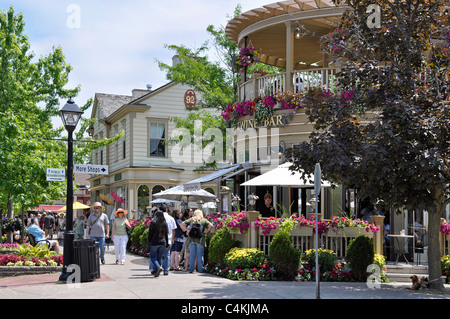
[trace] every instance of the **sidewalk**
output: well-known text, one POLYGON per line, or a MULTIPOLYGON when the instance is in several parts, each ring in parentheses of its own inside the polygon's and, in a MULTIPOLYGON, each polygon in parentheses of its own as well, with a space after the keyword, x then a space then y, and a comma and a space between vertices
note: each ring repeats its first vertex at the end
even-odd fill
MULTIPOLYGON (((101 278, 91 282, 76 284, 58 283, 59 274, 36 275, 0 278, 0 300, 7 299, 149 299, 181 299, 189 300, 196 299, 200 300, 211 299, 256 299, 260 300, 285 299, 316 299, 316 289, 315 282, 261 282, 233 281, 208 274, 177 272, 172 272, 167 276, 161 275, 158 279, 150 274, 148 267, 148 258, 127 254, 125 265, 116 265, 113 245, 105 255, 106 264, 100 266, 101 278)), ((381 288, 369 289, 365 283, 334 283, 324 282, 320 284, 320 299, 450 299, 450 285, 446 285, 447 292, 443 293, 424 291, 413 291, 405 289, 411 284, 400 283, 381 284, 381 288)))

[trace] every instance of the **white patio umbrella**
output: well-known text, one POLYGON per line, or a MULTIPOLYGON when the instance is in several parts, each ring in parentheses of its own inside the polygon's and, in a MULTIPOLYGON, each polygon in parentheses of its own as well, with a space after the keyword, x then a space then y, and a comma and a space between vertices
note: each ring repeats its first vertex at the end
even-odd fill
POLYGON ((202 200, 205 202, 214 201, 216 197, 215 195, 208 192, 202 189, 192 190, 185 190, 184 185, 180 185, 163 191, 152 195, 157 198, 173 200, 180 201, 184 200, 185 201, 195 201, 202 200))
MULTIPOLYGON (((311 174, 309 179, 305 179, 301 178, 301 173, 297 171, 290 171, 289 168, 293 163, 287 162, 280 165, 276 168, 260 175, 241 184, 241 186, 272 186, 289 187, 289 203, 291 203, 291 187, 303 188, 310 187, 314 187, 314 176, 315 175, 311 174)), ((329 187, 332 185, 327 181, 321 180, 321 187, 329 187)))
MULTIPOLYGON (((289 170, 289 167, 293 164, 288 162, 287 162, 274 169, 260 175, 241 184, 241 186, 270 186, 293 187, 314 187, 314 176, 312 173, 309 180, 302 179, 300 172, 296 171, 294 172, 289 170), (312 182, 308 181, 311 180, 312 182)), ((332 185, 327 181, 322 181, 321 186, 324 187, 329 187, 332 185)))
POLYGON ((154 204, 163 203, 174 203, 179 201, 174 200, 170 200, 161 198, 157 198, 159 199, 156 199, 150 202, 150 203, 154 204))

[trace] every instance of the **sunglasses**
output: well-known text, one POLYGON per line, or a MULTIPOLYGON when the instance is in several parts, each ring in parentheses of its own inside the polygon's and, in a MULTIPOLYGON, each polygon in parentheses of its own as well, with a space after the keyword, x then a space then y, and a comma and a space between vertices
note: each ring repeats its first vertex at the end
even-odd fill
POLYGON ((102 209, 102 207, 94 207, 94 209, 102 209))

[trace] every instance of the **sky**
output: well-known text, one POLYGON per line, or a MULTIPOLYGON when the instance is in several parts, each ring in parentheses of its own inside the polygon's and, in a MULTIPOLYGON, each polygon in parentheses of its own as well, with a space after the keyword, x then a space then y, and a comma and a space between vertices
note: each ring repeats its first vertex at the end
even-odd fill
MULTIPOLYGON (((74 99, 77 105, 82 106, 97 93, 131 95, 132 89, 145 89, 148 83, 155 89, 169 82, 157 64, 156 59, 168 64, 172 63, 174 52, 164 47, 165 44, 184 45, 191 48, 198 48, 206 41, 211 39, 205 28, 212 24, 217 28, 227 24, 228 16, 232 16, 236 6, 240 3, 243 12, 277 1, 251 0, 178 0, 174 1, 134 0, 121 1, 117 0, 0 0, 0 9, 7 11, 13 5, 16 14, 20 12, 24 13, 25 31, 31 44, 31 49, 37 57, 48 55, 54 46, 61 46, 67 62, 73 67, 67 88, 72 88, 81 85, 81 93, 74 99)), ((56 127, 62 125, 58 117, 53 122, 56 127)), ((91 117, 91 108, 82 116, 91 117)), ((211 60, 215 60, 214 51, 209 54, 211 60)), ((67 101, 61 100, 61 109, 67 101)))

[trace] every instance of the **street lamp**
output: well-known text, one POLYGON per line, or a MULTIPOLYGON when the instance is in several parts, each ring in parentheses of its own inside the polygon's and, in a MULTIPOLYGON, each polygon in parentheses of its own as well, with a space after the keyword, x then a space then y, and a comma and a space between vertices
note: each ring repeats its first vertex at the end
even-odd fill
POLYGON ((73 225, 73 137, 72 135, 83 113, 79 107, 75 103, 71 97, 59 112, 62 121, 68 133, 68 152, 67 175, 67 185, 66 208, 66 229, 64 233, 63 256, 63 268, 59 280, 62 281, 66 281, 71 274, 67 270, 68 266, 72 264, 74 259, 73 252, 73 242, 74 238, 73 225))

